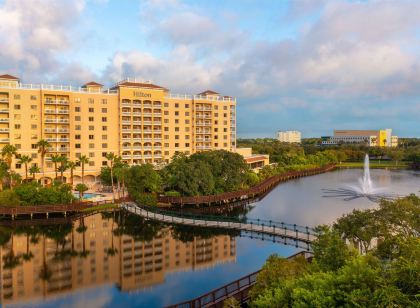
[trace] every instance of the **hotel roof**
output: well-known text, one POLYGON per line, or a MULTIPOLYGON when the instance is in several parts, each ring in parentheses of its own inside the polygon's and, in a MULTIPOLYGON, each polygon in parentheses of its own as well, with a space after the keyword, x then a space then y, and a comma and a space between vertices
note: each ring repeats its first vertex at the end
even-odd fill
POLYGON ((203 96, 212 95, 219 95, 219 93, 211 90, 207 90, 198 94, 199 95, 203 96))
POLYGON ((102 87, 103 85, 99 83, 92 81, 90 82, 89 82, 83 85, 83 87, 91 86, 102 87))
POLYGON ((2 74, 4 75, 0 75, 0 79, 14 80, 18 80, 20 79, 16 77, 8 74, 2 74))
POLYGON ((156 85, 151 83, 135 82, 127 81, 123 81, 118 83, 111 89, 115 89, 122 86, 125 87, 133 87, 149 89, 158 89, 166 91, 170 91, 168 89, 161 86, 156 85))

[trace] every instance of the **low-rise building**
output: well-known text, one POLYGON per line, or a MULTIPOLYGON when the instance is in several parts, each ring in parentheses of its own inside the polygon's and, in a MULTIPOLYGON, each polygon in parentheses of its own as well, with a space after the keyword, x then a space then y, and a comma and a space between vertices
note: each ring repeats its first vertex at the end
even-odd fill
POLYGON ((280 142, 293 143, 301 143, 301 132, 299 131, 278 131, 277 134, 277 138, 280 142))
POLYGON ((269 155, 263 154, 252 154, 252 148, 236 148, 236 152, 244 157, 244 160, 252 170, 256 171, 265 166, 269 164, 269 155))
POLYGON ((334 136, 322 136, 322 145, 329 145, 352 144, 362 144, 373 147, 394 147, 398 146, 398 137, 392 135, 392 129, 385 129, 381 130, 334 130, 334 136))

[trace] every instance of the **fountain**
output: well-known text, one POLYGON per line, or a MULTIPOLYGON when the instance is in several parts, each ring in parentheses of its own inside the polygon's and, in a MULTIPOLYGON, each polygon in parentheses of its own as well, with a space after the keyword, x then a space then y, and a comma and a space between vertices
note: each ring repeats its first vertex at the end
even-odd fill
POLYGON ((366 198, 373 202, 378 202, 382 199, 392 200, 398 197, 397 195, 389 194, 384 193, 385 188, 379 188, 374 186, 371 179, 370 172, 370 165, 369 156, 367 153, 364 160, 363 177, 358 178, 359 186, 349 185, 345 188, 331 189, 323 189, 324 194, 323 197, 328 197, 343 198, 344 201, 348 201, 360 198, 366 198))

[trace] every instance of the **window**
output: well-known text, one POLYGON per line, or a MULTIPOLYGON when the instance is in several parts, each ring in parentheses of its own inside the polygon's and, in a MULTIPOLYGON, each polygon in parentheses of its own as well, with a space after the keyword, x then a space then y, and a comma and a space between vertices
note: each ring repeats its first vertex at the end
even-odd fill
POLYGON ((102 152, 102 157, 106 157, 107 156, 107 152, 102 152))
MULTIPOLYGON (((81 153, 77 153, 74 155, 78 158, 82 157, 81 156, 81 153)), ((78 165, 79 167, 79 164, 78 165)))
POLYGON ((185 132, 189 132, 190 130, 189 126, 188 128, 187 126, 185 129, 185 132))
POLYGON ((32 159, 36 159, 37 157, 37 153, 32 153, 31 156, 32 159))
POLYGON ((224 128, 223 131, 226 132, 227 132, 227 128, 224 128))
POLYGON ((94 130, 94 126, 91 125, 87 128, 91 131, 94 130))
POLYGON ((185 108, 189 108, 189 104, 185 104, 185 108))
POLYGON ((164 138, 165 140, 169 139, 169 135, 165 135, 164 138))
POLYGON ((214 117, 218 117, 218 113, 214 113, 214 117))
POLYGON ((164 104, 164 107, 169 107, 169 105, 166 101, 164 104))
POLYGON ((37 120, 37 115, 33 114, 31 116, 31 120, 37 120))
POLYGON ((36 100, 37 98, 37 97, 32 95, 31 97, 30 95, 30 100, 36 100))
POLYGON ((175 139, 178 140, 179 139, 179 135, 175 135, 175 139))
POLYGON ((102 113, 107 113, 107 108, 102 108, 102 113))
POLYGON ((31 139, 33 140, 37 140, 38 139, 38 135, 36 134, 31 134, 31 139))
POLYGON ((21 127, 21 125, 20 124, 16 124, 14 125, 15 129, 20 129, 21 127))
POLYGON ((21 144, 15 144, 16 149, 21 149, 21 144))
POLYGON ((37 110, 37 105, 31 105, 31 109, 33 110, 37 110))
POLYGON ((108 147, 107 143, 102 143, 102 148, 106 149, 108 147))
POLYGON ((94 104, 94 99, 92 98, 88 98, 88 103, 90 104, 94 104))
POLYGON ((169 131, 169 127, 164 127, 164 131, 167 131, 165 132, 169 131))
POLYGON ((20 120, 21 119, 21 115, 19 114, 15 114, 14 117, 15 120, 20 120))
POLYGON ((218 132, 218 128, 214 128, 214 132, 218 132))
POLYGON ((89 147, 90 149, 94 148, 94 143, 89 143, 89 147))
POLYGON ((218 125, 218 120, 215 120, 214 123, 216 125, 218 125))
POLYGON ((17 94, 14 94, 14 99, 16 100, 20 100, 21 96, 17 94))
POLYGON ((179 124, 179 120, 177 119, 175 119, 175 124, 179 124))
POLYGON ((108 166, 107 161, 102 161, 102 166, 107 166, 107 164, 108 166))
POLYGON ((105 131, 107 131, 107 126, 102 126, 102 130, 105 131))
POLYGON ((33 149, 37 149, 38 147, 38 145, 36 144, 31 144, 31 148, 33 149))
POLYGON ((175 111, 175 116, 179 116, 179 111, 175 111))
POLYGON ((102 99, 101 102, 103 104, 107 104, 107 99, 102 99))
POLYGON ((189 147, 191 145, 189 143, 185 143, 185 147, 189 147))
POLYGON ((15 167, 16 169, 20 169, 21 168, 21 164, 17 163, 16 162, 15 167))
POLYGON ((81 121, 81 116, 75 116, 75 121, 81 121))
POLYGON ((164 145, 165 147, 169 147, 169 143, 165 143, 164 145))
POLYGON ((107 135, 102 135, 102 140, 107 140, 107 135))
POLYGON ((218 147, 218 143, 214 143, 214 146, 217 147, 218 147))
POLYGON ((81 130, 81 125, 75 125, 75 130, 81 130))
POLYGON ((165 155, 169 155, 169 151, 165 151, 165 153, 164 151, 165 155))
POLYGON ((81 144, 75 144, 75 148, 80 149, 81 148, 81 144))
POLYGON ((90 107, 89 106, 89 110, 88 108, 89 112, 94 112, 94 108, 90 107))
POLYGON ((175 127, 175 131, 178 132, 179 132, 179 127, 175 127))
POLYGON ((94 117, 90 117, 88 118, 89 122, 93 122, 94 121, 94 117))
POLYGON ((94 161, 89 161, 88 165, 89 163, 89 166, 94 166, 95 165, 94 161))
POLYGON ((225 107, 224 105, 223 110, 227 110, 228 109, 226 105, 225 107))
POLYGON ((164 115, 169 115, 169 112, 168 111, 164 111, 164 115))
POLYGON ((81 138, 81 136, 82 135, 79 134, 75 135, 75 139, 78 140, 82 139, 81 138))
POLYGON ((107 117, 102 117, 102 122, 107 122, 107 117))
POLYGON ((185 138, 187 140, 189 140, 190 136, 188 135, 186 135, 185 138))
POLYGON ((31 124, 31 129, 37 129, 37 124, 31 124))
POLYGON ((75 107, 75 112, 80 112, 81 110, 82 109, 78 106, 75 107))
POLYGON ((91 158, 95 157, 95 153, 93 152, 89 152, 89 157, 91 158))
POLYGON ((179 104, 177 103, 175 103, 175 108, 179 108, 179 104))
POLYGON ((178 148, 179 147, 179 143, 175 143, 175 147, 178 148))
POLYGON ((164 119, 164 123, 169 123, 169 119, 164 119))
POLYGON ((75 98, 75 102, 80 103, 81 99, 80 101, 80 98, 75 98))
POLYGON ((227 117, 227 113, 225 113, 222 115, 226 118, 227 117))
POLYGON ((185 116, 190 116, 190 113, 189 112, 185 112, 185 116))
POLYGON ((189 124, 190 122, 191 121, 187 119, 186 121, 185 119, 185 124, 189 124))
POLYGON ((89 135, 89 140, 94 140, 94 135, 89 135))

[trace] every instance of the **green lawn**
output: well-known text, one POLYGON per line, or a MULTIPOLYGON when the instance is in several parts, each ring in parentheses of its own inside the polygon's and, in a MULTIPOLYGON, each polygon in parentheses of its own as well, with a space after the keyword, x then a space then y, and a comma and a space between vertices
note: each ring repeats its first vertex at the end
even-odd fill
POLYGON ((100 211, 104 210, 115 209, 119 207, 117 206, 119 205, 110 203, 111 204, 105 204, 97 206, 95 206, 82 210, 82 212, 87 212, 100 211))
MULTIPOLYGON (((387 161, 371 160, 370 163, 370 168, 377 168, 375 169, 383 168, 387 168, 404 169, 408 167, 408 164, 405 162, 398 162, 398 164, 397 164, 393 161, 387 161)), ((360 161, 362 162, 344 162, 340 164, 338 164, 339 167, 352 168, 363 168, 364 164, 364 162, 360 161)))

